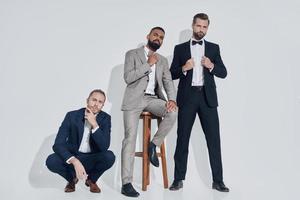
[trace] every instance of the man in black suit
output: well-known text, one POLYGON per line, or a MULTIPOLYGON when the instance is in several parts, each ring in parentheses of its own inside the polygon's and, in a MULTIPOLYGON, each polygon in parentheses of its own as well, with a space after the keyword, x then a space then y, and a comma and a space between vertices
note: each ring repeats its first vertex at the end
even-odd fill
POLYGON ((177 190, 183 187, 183 181, 185 177, 187 169, 188 149, 191 131, 197 114, 200 120, 207 144, 213 180, 212 188, 222 192, 228 192, 229 190, 225 185, 223 181, 222 168, 219 126, 219 122, 217 109, 218 103, 217 98, 216 87, 214 77, 224 78, 228 75, 220 55, 219 45, 207 41, 203 39, 207 32, 209 24, 209 19, 207 15, 203 13, 199 13, 194 16, 192 25, 193 33, 192 40, 175 46, 173 60, 170 69, 173 79, 180 79, 178 87, 177 102, 179 110, 178 115, 177 143, 174 157, 175 163, 174 181, 169 190, 177 190))
POLYGON ((85 185, 89 187, 91 192, 96 193, 102 192, 96 183, 100 176, 113 165, 115 158, 113 152, 108 150, 110 143, 111 123, 111 119, 110 115, 101 110, 103 108, 106 97, 104 92, 97 88, 90 93, 87 99, 87 106, 78 110, 72 111, 67 113, 60 127, 53 146, 54 153, 47 157, 46 164, 49 170, 62 176, 68 183, 65 188, 65 192, 75 192, 75 185, 79 179, 85 180, 85 185))

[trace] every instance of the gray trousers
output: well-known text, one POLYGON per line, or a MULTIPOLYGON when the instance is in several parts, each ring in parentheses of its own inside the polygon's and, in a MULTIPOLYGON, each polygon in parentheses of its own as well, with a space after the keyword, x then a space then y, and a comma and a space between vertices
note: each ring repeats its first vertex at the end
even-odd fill
POLYGON ((158 148, 162 144, 166 136, 170 131, 176 120, 177 116, 177 111, 173 112, 167 112, 166 105, 166 101, 159 99, 155 96, 144 96, 144 107, 140 108, 137 108, 133 110, 127 110, 123 112, 124 127, 125 133, 124 138, 122 142, 121 165, 121 170, 122 184, 131 183, 133 179, 133 173, 135 152, 137 132, 139 121, 140 114, 144 111, 148 111, 155 115, 163 118, 159 126, 157 131, 153 137, 152 141, 158 148))

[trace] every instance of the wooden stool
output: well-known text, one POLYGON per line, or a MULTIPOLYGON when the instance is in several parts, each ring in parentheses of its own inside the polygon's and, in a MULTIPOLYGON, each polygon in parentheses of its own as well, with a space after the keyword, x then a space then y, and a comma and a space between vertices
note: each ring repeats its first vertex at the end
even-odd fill
MULTIPOLYGON (((143 158, 143 162, 142 183, 142 190, 145 191, 147 190, 147 185, 151 184, 150 183, 149 176, 150 172, 149 167, 150 163, 148 153, 148 149, 150 141, 151 131, 151 120, 153 119, 157 119, 159 125, 162 119, 161 118, 156 116, 149 112, 142 112, 139 118, 143 120, 143 151, 141 152, 135 152, 135 156, 137 157, 141 157, 143 158)), ((165 145, 164 142, 161 145, 160 150, 157 154, 158 157, 161 157, 161 161, 163 178, 164 188, 168 188, 167 165, 166 167, 165 145)))

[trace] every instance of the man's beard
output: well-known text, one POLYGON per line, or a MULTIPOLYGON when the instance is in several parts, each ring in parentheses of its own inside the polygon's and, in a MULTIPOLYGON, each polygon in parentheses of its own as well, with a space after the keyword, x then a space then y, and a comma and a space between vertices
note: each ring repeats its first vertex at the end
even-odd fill
POLYGON ((194 39, 199 40, 200 40, 206 35, 204 33, 200 31, 201 32, 193 32, 193 35, 194 39))
POLYGON ((96 114, 99 113, 101 109, 100 109, 97 107, 89 107, 89 109, 94 113, 92 114, 96 114))
POLYGON ((162 44, 156 43, 153 41, 148 40, 147 46, 152 50, 155 51, 159 49, 161 45, 162 44))

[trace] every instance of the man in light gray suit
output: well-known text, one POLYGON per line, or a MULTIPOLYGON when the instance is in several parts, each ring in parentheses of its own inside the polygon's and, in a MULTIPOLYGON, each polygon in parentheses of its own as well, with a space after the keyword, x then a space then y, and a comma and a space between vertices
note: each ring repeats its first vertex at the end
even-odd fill
POLYGON ((156 153, 156 147, 160 146, 174 124, 177 116, 176 93, 169 68, 168 62, 166 58, 156 52, 162 44, 164 38, 165 32, 162 27, 153 27, 147 37, 148 41, 147 45, 127 52, 125 57, 124 74, 124 78, 127 85, 124 96, 122 107, 124 123, 125 136, 122 143, 122 167, 121 171, 122 179, 122 188, 121 193, 126 196, 135 197, 139 196, 139 193, 132 187, 134 160, 137 132, 140 114, 144 111, 148 111, 155 115, 163 118, 156 133, 150 143, 149 148, 149 159, 152 164, 157 167, 160 165, 156 153), (164 97, 163 88, 165 90, 168 100, 164 97))

